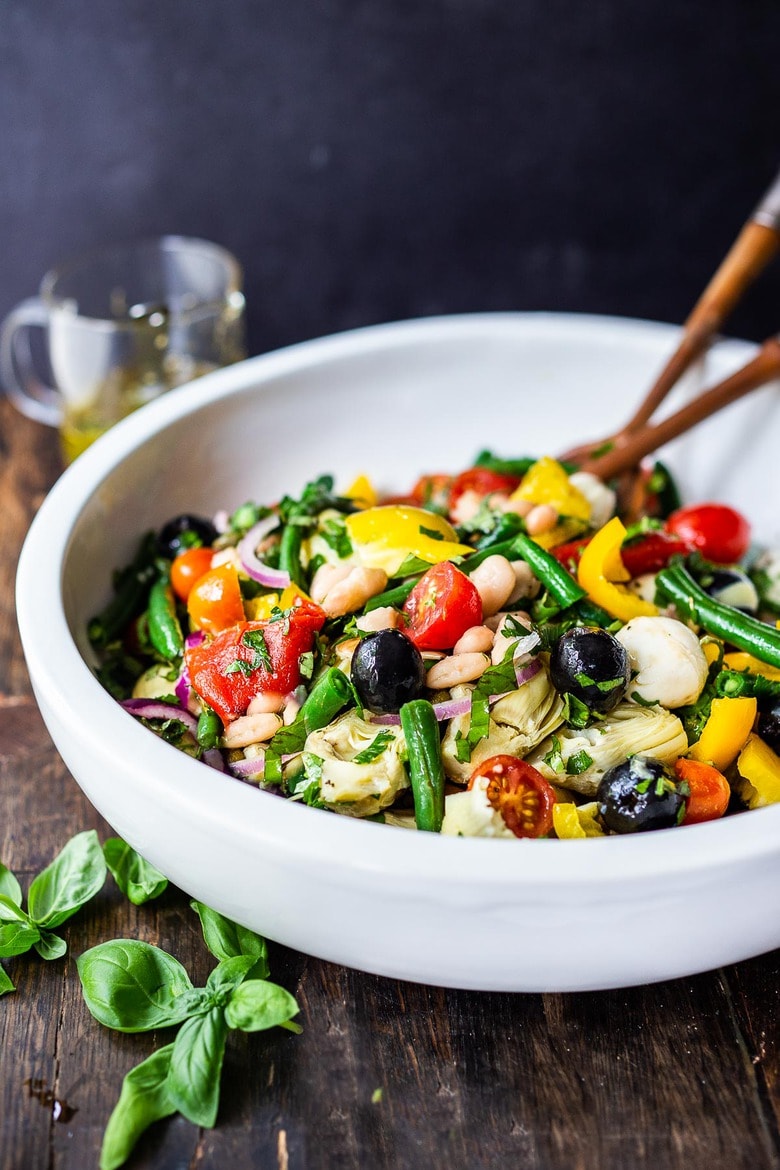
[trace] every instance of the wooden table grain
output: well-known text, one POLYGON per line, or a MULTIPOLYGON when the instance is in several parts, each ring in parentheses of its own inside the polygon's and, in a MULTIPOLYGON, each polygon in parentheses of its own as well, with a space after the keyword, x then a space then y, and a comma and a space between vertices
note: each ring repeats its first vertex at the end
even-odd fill
MULTIPOLYGON (((690 979, 619 991, 560 995, 477 994, 406 984, 358 973, 271 945, 272 977, 298 996, 304 1034, 230 1034, 217 1127, 201 1131, 178 1116, 150 1129, 128 1165, 136 1170, 275 1168, 279 1170, 476 1170, 495 1166, 533 1170, 780 1170, 780 1049, 778 1044, 780 951, 690 979)), ((184 962, 195 982, 204 982, 212 964, 185 893, 171 888, 156 902, 134 909, 108 880, 101 894, 63 928, 70 948, 65 959, 47 963, 32 955, 5 961, 18 990, 0 1000, 0 1167, 4 1170, 91 1170, 98 1162, 102 1133, 126 1072, 170 1035, 119 1035, 93 1022, 81 999, 73 957, 103 939, 136 936, 161 946, 184 962)), ((38 713, 21 654, 14 618, 13 581, 20 544, 36 509, 59 472, 56 436, 0 404, 0 500, 3 504, 0 555, 0 858, 27 884, 74 833, 89 828, 110 834, 58 757, 38 713)))

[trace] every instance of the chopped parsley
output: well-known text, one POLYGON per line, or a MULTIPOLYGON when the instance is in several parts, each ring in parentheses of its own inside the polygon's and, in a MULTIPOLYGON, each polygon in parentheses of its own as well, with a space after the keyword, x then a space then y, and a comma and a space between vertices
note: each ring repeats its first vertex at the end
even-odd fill
POLYGON ((378 733, 370 745, 369 745, 352 758, 352 763, 362 765, 367 764, 372 762, 384 753, 389 744, 393 742, 395 737, 392 731, 385 729, 378 733))

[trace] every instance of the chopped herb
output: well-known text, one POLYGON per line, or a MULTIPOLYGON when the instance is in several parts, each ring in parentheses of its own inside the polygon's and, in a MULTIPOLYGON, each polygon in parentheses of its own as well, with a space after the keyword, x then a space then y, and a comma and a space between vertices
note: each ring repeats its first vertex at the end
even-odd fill
POLYGON ((353 551, 352 543, 347 531, 343 517, 330 517, 323 522, 319 531, 322 537, 331 549, 342 559, 349 557, 353 551))
POLYGON ((311 650, 300 655, 299 660, 299 669, 301 677, 308 680, 312 678, 314 667, 314 654, 311 650))
POLYGON ((651 700, 645 700, 637 691, 633 691, 630 696, 632 700, 642 707, 649 708, 659 706, 659 700, 655 699, 651 700))
POLYGON ((588 726, 594 716, 588 707, 580 700, 570 693, 564 693, 564 706, 563 717, 565 722, 571 727, 575 729, 582 729, 588 726))
POLYGON ((592 758, 583 748, 579 751, 572 754, 566 762, 566 773, 569 775, 579 775, 588 770, 594 762, 592 758))
POLYGON ((272 672, 273 668, 270 655, 262 629, 245 630, 241 639, 242 643, 254 651, 254 658, 250 669, 255 669, 261 665, 267 672, 272 672))
POLYGON ((420 534, 434 540, 440 541, 444 541, 444 535, 437 530, 428 528, 420 524, 419 529, 420 534))
POLYGON ((394 741, 395 737, 393 732, 386 729, 379 732, 370 745, 365 748, 353 757, 352 763, 362 765, 370 763, 382 755, 390 743, 394 741))
POLYGON ((543 757, 543 762, 553 771, 557 774, 563 774, 567 769, 563 757, 561 749, 561 742, 559 737, 553 735, 551 749, 543 757))
POLYGON ((500 695, 518 688, 513 659, 514 646, 510 645, 507 649, 502 662, 487 669, 477 683, 472 694, 470 726, 467 739, 472 749, 489 734, 489 716, 490 696, 495 694, 500 695))
POLYGON ((459 729, 455 734, 454 740, 455 744, 455 752, 457 760, 462 763, 469 763, 471 759, 471 746, 466 738, 459 729))
POLYGON ((236 673, 240 673, 246 676, 251 674, 255 668, 253 664, 241 659, 235 659, 224 671, 225 675, 230 675, 236 673))

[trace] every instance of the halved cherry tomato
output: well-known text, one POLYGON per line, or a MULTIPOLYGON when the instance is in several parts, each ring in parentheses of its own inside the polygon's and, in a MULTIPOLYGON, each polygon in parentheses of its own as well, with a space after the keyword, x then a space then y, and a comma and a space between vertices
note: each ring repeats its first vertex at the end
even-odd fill
POLYGON ((312 602, 303 601, 279 619, 259 622, 243 622, 224 630, 215 637, 185 651, 185 659, 192 686, 200 697, 227 723, 245 713, 251 699, 259 693, 271 691, 286 694, 300 684, 300 655, 312 650, 315 636, 325 621, 325 612, 312 602))
POLYGON ((419 649, 447 650, 452 648, 466 630, 482 622, 482 601, 476 586, 465 574, 450 562, 445 561, 435 565, 423 575, 414 587, 403 605, 403 612, 409 620, 405 632, 419 649))
POLYGON ((210 570, 213 552, 210 548, 200 546, 188 549, 177 555, 171 564, 171 583, 174 591, 181 600, 186 601, 194 584, 210 570))
POLYGON ((497 755, 486 760, 475 769, 467 787, 472 788, 478 778, 488 778, 486 795, 494 809, 500 813, 506 825, 518 838, 537 838, 549 834, 553 824, 553 807, 555 803, 555 792, 547 780, 533 767, 525 761, 509 755, 497 755))
POLYGON ((192 626, 210 633, 216 633, 245 620, 245 613, 236 569, 230 563, 213 568, 193 584, 188 597, 188 612, 192 626))
POLYGON ((446 510, 449 504, 450 490, 454 481, 452 476, 444 473, 434 473, 419 477, 411 492, 411 500, 417 506, 429 509, 446 510))
POLYGON ((675 771, 679 780, 687 782, 691 794, 685 798, 686 808, 683 824, 700 823, 720 818, 726 813, 730 797, 730 786, 725 776, 711 765, 689 758, 679 758, 675 764, 675 771))
POLYGON ((726 505, 717 503, 702 503, 684 507, 672 513, 666 521, 666 529, 700 552, 705 559, 720 564, 735 564, 745 556, 750 545, 751 527, 747 519, 734 509, 726 505))
POLYGON ((671 533, 661 530, 649 532, 639 539, 622 546, 620 552, 621 560, 632 578, 648 573, 656 573, 666 566, 674 555, 684 555, 691 551, 691 545, 684 539, 671 533))
POLYGON ((496 472, 486 468, 474 467, 461 472, 452 482, 449 495, 449 508, 451 517, 461 496, 468 490, 483 498, 493 493, 500 492, 508 495, 520 484, 520 478, 496 472))

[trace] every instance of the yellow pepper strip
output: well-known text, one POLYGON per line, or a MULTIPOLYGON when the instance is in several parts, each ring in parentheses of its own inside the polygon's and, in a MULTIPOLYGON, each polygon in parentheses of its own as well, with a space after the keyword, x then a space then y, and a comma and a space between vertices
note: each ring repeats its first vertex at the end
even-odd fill
POLYGON ((378 501, 378 494, 370 478, 364 474, 359 474, 343 494, 347 498, 352 499, 356 506, 364 509, 375 506, 378 501))
POLYGON ((597 532, 584 549, 578 569, 578 581, 593 601, 623 623, 639 616, 654 616, 658 614, 658 607, 632 593, 617 582, 628 580, 629 576, 620 559, 620 549, 627 532, 619 518, 615 517, 597 532))
POLYGON ((577 808, 573 803, 556 802, 553 806, 553 826, 556 836, 560 839, 568 839, 585 838, 586 834, 580 823, 577 808))
POLYGON ((360 560, 366 567, 382 569, 390 576, 394 575, 407 557, 413 555, 432 565, 443 561, 470 554, 473 550, 468 546, 459 543, 454 529, 442 516, 412 505, 382 505, 348 515, 345 519, 347 531, 360 560))
POLYGON ((751 733, 757 710, 757 700, 753 697, 743 697, 717 698, 712 701, 711 711, 699 740, 689 749, 688 756, 694 759, 711 764, 722 773, 736 759, 751 733))
POLYGON ((298 600, 311 601, 310 597, 306 592, 293 582, 282 591, 278 604, 280 609, 285 610, 292 608, 298 600))
POLYGON ((549 457, 543 457, 531 466, 516 489, 510 496, 510 500, 522 500, 534 504, 550 504, 560 516, 560 520, 550 531, 533 537, 544 547, 549 548, 567 541, 585 531, 590 523, 591 506, 584 494, 570 482, 568 474, 559 462, 549 457))
POLYGON ((751 809, 774 803, 780 802, 780 758, 763 740, 751 733, 738 758, 737 767, 743 782, 739 787, 739 795, 751 809))
POLYGON ((753 674, 760 674, 769 679, 776 680, 780 679, 780 669, 762 662, 745 651, 734 651, 724 655, 723 664, 725 668, 737 671, 747 671, 753 674))
POLYGON ((244 605, 247 619, 251 621, 262 621, 270 619, 273 607, 280 607, 280 599, 278 593, 273 592, 267 594, 258 596, 254 598, 245 600, 244 605))

